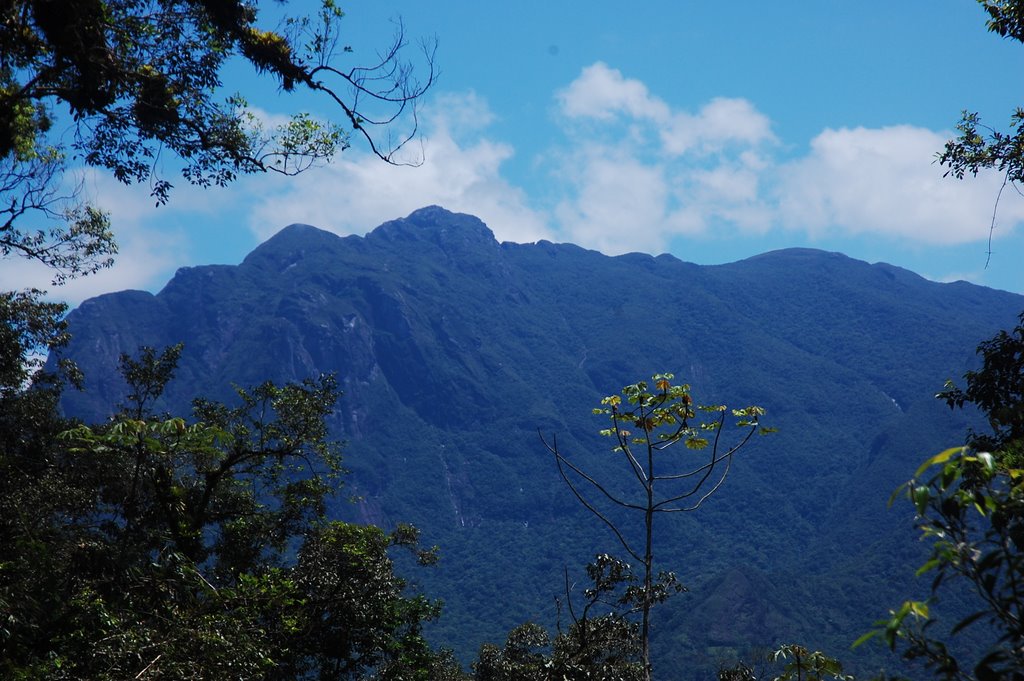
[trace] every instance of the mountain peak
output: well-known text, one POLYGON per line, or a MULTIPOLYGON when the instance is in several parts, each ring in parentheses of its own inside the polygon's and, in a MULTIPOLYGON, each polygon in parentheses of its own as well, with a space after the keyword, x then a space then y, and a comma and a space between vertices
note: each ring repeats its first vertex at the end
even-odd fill
POLYGON ((433 205, 412 212, 406 217, 387 222, 374 229, 367 238, 381 238, 391 241, 403 241, 424 240, 432 242, 444 247, 450 245, 470 245, 485 246, 497 243, 494 234, 483 221, 473 215, 451 212, 439 206, 433 205))
POLYGON ((292 263, 308 254, 336 248, 341 239, 337 234, 304 223, 293 223, 280 230, 270 238, 249 253, 243 261, 243 265, 253 265, 261 263, 270 263, 276 265, 279 270, 283 263, 292 263))

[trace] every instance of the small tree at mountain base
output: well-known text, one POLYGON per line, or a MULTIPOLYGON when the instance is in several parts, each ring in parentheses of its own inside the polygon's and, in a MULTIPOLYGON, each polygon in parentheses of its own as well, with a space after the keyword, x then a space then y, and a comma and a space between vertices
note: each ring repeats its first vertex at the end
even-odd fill
POLYGON ((489 643, 482 646, 474 665, 474 681, 640 681, 645 678, 644 667, 640 660, 640 644, 638 626, 627 616, 634 611, 632 604, 636 579, 627 564, 606 554, 600 554, 587 567, 587 573, 592 585, 583 591, 582 602, 578 604, 567 579, 565 604, 572 620, 564 630, 559 622, 559 632, 553 639, 544 628, 535 623, 527 623, 511 630, 502 649, 489 643))
POLYGON ((605 397, 593 414, 608 417, 612 426, 600 431, 601 435, 613 438, 616 444, 613 450, 640 491, 635 499, 613 493, 608 483, 600 481, 570 459, 558 446, 557 438, 541 439, 553 456, 561 477, 580 503, 611 530, 629 555, 643 566, 642 583, 629 588, 626 595, 641 615, 641 657, 646 679, 650 678, 651 663, 649 649, 651 607, 683 589, 673 572, 654 573, 654 519, 655 515, 694 512, 725 482, 734 456, 757 433, 767 434, 772 430, 759 424, 764 408, 753 406, 730 410, 724 405, 695 406, 688 384, 673 384, 674 375, 666 373, 653 376, 653 389, 644 381, 625 386, 619 394, 605 397), (639 544, 599 506, 620 508, 636 512, 643 516, 643 540, 639 544), (679 444, 689 452, 708 452, 699 460, 688 464, 679 457, 668 464, 662 451, 679 444), (722 441, 723 427, 730 412, 740 433, 731 445, 722 441), (705 420, 698 420, 698 413, 705 415, 705 420))

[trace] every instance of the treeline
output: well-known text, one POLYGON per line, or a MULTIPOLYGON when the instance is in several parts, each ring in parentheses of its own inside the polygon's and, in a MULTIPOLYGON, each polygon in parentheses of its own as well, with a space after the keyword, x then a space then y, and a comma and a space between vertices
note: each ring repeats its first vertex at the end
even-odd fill
MULTIPOLYGON (((586 569, 588 588, 571 590, 567 578, 556 630, 528 622, 510 631, 502 645, 485 644, 466 670, 447 649, 429 643, 423 628, 442 614, 441 604, 412 589, 395 570, 395 551, 407 552, 425 570, 437 560, 437 548, 421 547, 415 527, 400 525, 390 531, 331 519, 325 501, 343 487, 342 458, 324 423, 339 396, 333 376, 280 386, 269 383, 240 389, 229 404, 196 398, 189 416, 158 413, 154 407, 174 371, 181 345, 120 357, 127 393, 110 422, 90 425, 64 419, 57 410, 60 392, 80 379, 70 364, 48 374, 33 351, 58 348, 67 338, 59 307, 20 293, 0 295, 0 612, 0 671, 6 679, 340 678, 353 679, 519 680, 693 678, 694 670, 661 668, 647 653, 647 613, 680 589, 672 573, 654 572, 649 550, 622 545, 646 569, 641 574, 610 554, 599 554, 586 569)), ((967 444, 929 458, 898 493, 915 506, 919 528, 933 551, 919 572, 935 575, 930 601, 905 601, 856 643, 876 637, 911 665, 922 665, 937 679, 1013 678, 1024 672, 1024 630, 1019 619, 1024 573, 1024 314, 1018 327, 979 345, 982 367, 938 394, 951 408, 978 407, 987 415, 990 431, 967 433, 967 444), (977 609, 957 621, 939 620, 934 597, 967 587, 978 594, 977 609), (972 629, 984 647, 957 651, 955 634, 972 629)), ((723 408, 706 408, 712 419, 699 423, 687 388, 660 374, 606 398, 599 410, 612 420, 606 433, 645 491, 681 476, 647 469, 655 453, 675 443, 700 450, 719 437, 723 408)), ((838 659, 788 643, 769 653, 720 665, 718 679, 847 678, 838 659)), ((552 447, 572 492, 619 535, 619 530, 578 487, 583 482, 601 485, 552 447)), ((706 480, 725 456, 712 451, 711 464, 681 475, 706 480)), ((756 407, 735 411, 741 428, 758 428, 756 407)), ((660 501, 646 505, 612 499, 649 519, 660 501)), ((690 499, 698 484, 667 498, 673 503, 690 499)))

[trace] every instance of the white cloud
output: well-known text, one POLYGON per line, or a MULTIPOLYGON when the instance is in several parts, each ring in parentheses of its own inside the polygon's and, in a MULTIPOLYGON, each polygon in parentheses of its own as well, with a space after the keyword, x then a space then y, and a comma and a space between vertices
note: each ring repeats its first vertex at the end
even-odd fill
POLYGON ((762 144, 775 142, 770 120, 762 114, 747 100, 732 98, 715 98, 694 115, 683 112, 675 112, 660 133, 665 151, 677 156, 693 151, 703 154, 717 152, 727 145, 737 145, 741 147, 755 147, 762 144))
MULTIPOLYGON (((676 107, 652 93, 646 84, 598 61, 554 95, 565 140, 538 153, 531 176, 517 186, 506 174, 516 149, 490 135, 495 115, 484 100, 472 94, 435 96, 422 112, 422 138, 409 149, 413 161, 425 154, 421 167, 390 166, 354 147, 328 165, 289 179, 274 175, 243 177, 224 191, 177 187, 169 206, 155 209, 145 187, 123 187, 101 172, 87 173, 86 190, 113 213, 113 225, 122 249, 114 269, 73 283, 55 293, 76 302, 94 293, 125 288, 158 288, 178 266, 196 263, 195 256, 220 233, 244 227, 264 239, 291 222, 305 222, 343 234, 362 234, 379 224, 432 203, 481 217, 501 240, 528 242, 543 238, 573 242, 611 254, 633 251, 662 252, 677 235, 724 241, 749 234, 790 233, 825 239, 833 235, 878 237, 907 247, 984 241, 1001 179, 990 172, 963 182, 943 178, 943 169, 933 161, 949 134, 911 126, 825 129, 797 156, 774 137, 771 120, 745 99, 716 98, 691 111, 676 107), (538 205, 531 182, 542 187, 549 204, 538 205)), ((48 286, 51 272, 10 258, 0 265, 0 287, 48 286)), ((997 239, 1024 221, 1024 199, 1008 188, 999 205, 997 239)))
POLYGON ((761 196, 766 172, 770 170, 770 165, 758 154, 747 152, 735 159, 723 162, 708 170, 695 170, 690 175, 690 182, 681 189, 690 203, 694 212, 702 215, 705 223, 722 222, 733 225, 743 231, 764 233, 773 226, 774 210, 761 196))
MULTIPOLYGON (((570 141, 553 175, 566 185, 557 213, 567 239, 613 252, 635 249, 660 250, 672 236, 713 232, 720 237, 784 229, 817 238, 833 235, 874 235, 911 244, 958 244, 987 239, 991 215, 1002 180, 996 173, 981 173, 965 183, 942 177, 944 169, 935 163, 935 155, 950 134, 907 125, 881 128, 827 129, 815 137, 804 156, 783 158, 769 118, 745 99, 715 98, 695 112, 675 108, 651 92, 647 85, 599 62, 585 68, 575 80, 555 96, 570 141)), ((1024 219, 1024 198, 1010 190, 1004 191, 999 206, 996 236, 1005 235, 1024 219)))
POLYGON ((775 141, 770 120, 745 99, 733 98, 715 98, 702 107, 696 114, 674 110, 662 99, 652 95, 646 85, 638 80, 624 77, 621 72, 598 62, 583 69, 580 75, 567 87, 556 94, 560 114, 570 121, 586 120, 607 125, 626 118, 629 123, 650 125, 661 141, 661 152, 676 156, 689 152, 710 153, 718 151, 728 144, 754 146, 775 141))
POLYGON ((281 182, 281 178, 259 179, 258 185, 264 190, 251 209, 249 224, 258 236, 264 239, 289 223, 303 222, 342 234, 362 234, 385 221, 401 217, 423 206, 437 204, 453 211, 470 213, 481 217, 501 240, 527 242, 551 237, 545 216, 530 208, 525 193, 501 177, 501 165, 514 154, 511 146, 481 138, 478 133, 494 118, 484 101, 471 94, 436 98, 425 112, 424 132, 421 140, 424 161, 417 167, 391 166, 368 154, 350 150, 326 167, 309 171, 290 181, 281 182))
MULTIPOLYGON (((153 200, 144 187, 122 185, 107 172, 88 170, 76 174, 81 181, 82 197, 110 213, 111 224, 119 249, 113 266, 91 275, 72 280, 59 287, 52 286, 53 271, 37 262, 14 256, 0 261, 0 290, 36 288, 48 291, 51 298, 75 305, 90 297, 111 291, 127 289, 152 289, 161 285, 173 270, 189 263, 190 254, 187 241, 179 229, 157 220, 159 212, 167 208, 155 209, 153 200)), ((177 197, 195 208, 203 205, 200 197, 177 197)), ((192 189, 189 194, 203 191, 192 189)))
POLYGON ((610 68, 601 61, 583 69, 579 77, 556 95, 562 114, 570 118, 589 118, 607 122, 619 115, 663 123, 670 116, 670 109, 664 101, 650 94, 646 85, 637 80, 625 78, 619 70, 610 68))
POLYGON ((646 165, 627 153, 607 148, 593 147, 584 155, 576 156, 562 168, 562 177, 573 184, 573 195, 559 204, 556 212, 565 240, 613 254, 634 251, 658 251, 664 247, 669 189, 663 168, 646 165))
MULTIPOLYGON (((784 226, 818 235, 835 231, 851 234, 873 233, 918 242, 937 244, 967 243, 988 237, 991 212, 1002 180, 994 173, 980 173, 977 178, 961 182, 943 177, 943 169, 935 161, 935 152, 941 148, 949 135, 911 126, 895 126, 877 129, 865 128, 826 130, 813 139, 808 155, 778 166, 775 190, 779 219, 784 226)), ((1024 220, 1024 201, 1014 192, 1004 192, 999 209, 999 223, 1009 226, 1024 220)))
POLYGON ((761 150, 776 144, 769 119, 746 100, 719 98, 712 100, 695 113, 674 109, 650 92, 642 82, 628 78, 601 62, 585 68, 577 79, 555 96, 571 142, 568 149, 548 157, 557 159, 552 176, 568 189, 556 212, 565 238, 612 254, 633 250, 661 252, 674 236, 699 234, 724 221, 744 229, 766 230, 772 218, 760 195, 763 175, 770 165, 761 150))

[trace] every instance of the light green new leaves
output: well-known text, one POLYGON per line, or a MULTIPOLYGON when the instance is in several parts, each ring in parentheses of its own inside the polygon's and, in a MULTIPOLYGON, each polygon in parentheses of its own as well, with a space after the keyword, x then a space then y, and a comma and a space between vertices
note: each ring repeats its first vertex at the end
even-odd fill
POLYGON ((658 450, 681 440, 688 449, 698 450, 706 448, 711 441, 699 433, 716 433, 723 425, 724 414, 730 412, 736 419, 735 425, 739 428, 758 428, 761 435, 775 432, 773 428, 759 427, 759 418, 765 414, 764 408, 754 405, 739 409, 730 409, 725 405, 695 405, 687 383, 673 384, 674 375, 669 372, 652 376, 653 391, 645 380, 623 387, 620 395, 605 396, 601 401, 601 407, 593 409, 594 415, 607 415, 612 422, 612 427, 600 430, 600 435, 617 437, 620 441, 615 452, 628 443, 638 445, 657 442, 658 450), (707 421, 693 422, 699 412, 717 418, 707 421), (634 429, 640 433, 634 437, 634 429))

